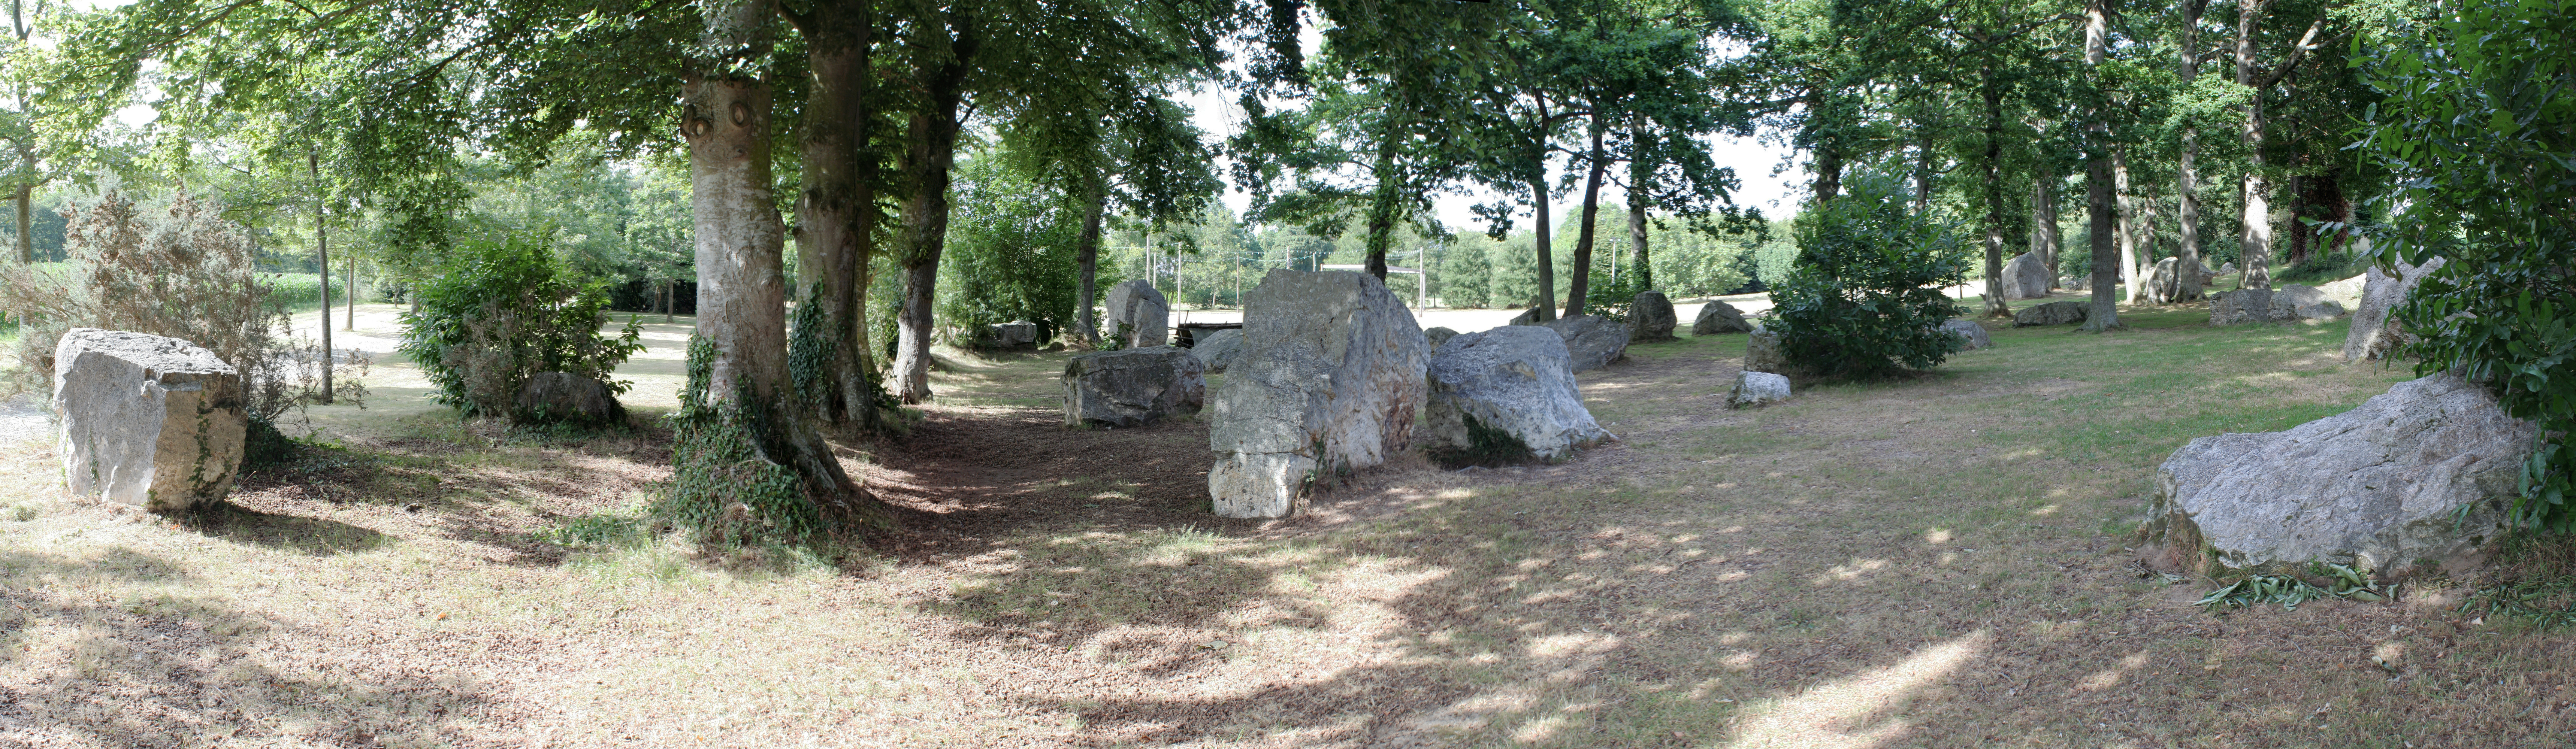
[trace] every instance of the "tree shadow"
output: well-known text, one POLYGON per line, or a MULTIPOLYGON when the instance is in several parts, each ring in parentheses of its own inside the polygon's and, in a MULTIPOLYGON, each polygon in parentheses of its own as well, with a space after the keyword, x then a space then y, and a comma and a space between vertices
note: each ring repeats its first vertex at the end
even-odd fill
POLYGON ((375 530, 327 519, 258 511, 226 501, 194 512, 177 516, 173 519, 182 526, 207 536, 237 543, 293 552, 310 556, 324 556, 371 551, 382 547, 390 541, 385 535, 375 530))

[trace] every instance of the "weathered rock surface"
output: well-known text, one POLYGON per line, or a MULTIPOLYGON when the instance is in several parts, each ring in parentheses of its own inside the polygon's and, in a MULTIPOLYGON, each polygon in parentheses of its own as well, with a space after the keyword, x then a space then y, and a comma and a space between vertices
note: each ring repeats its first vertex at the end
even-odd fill
POLYGON ((1124 330, 1123 348, 1140 348, 1162 346, 1169 342, 1169 306, 1164 296, 1146 279, 1132 279, 1111 287, 1106 296, 1105 332, 1110 336, 1117 336, 1124 330))
POLYGON ((1650 342, 1676 340, 1673 332, 1678 324, 1677 313, 1668 298, 1662 292, 1650 290, 1637 293, 1631 304, 1628 321, 1629 341, 1634 342, 1650 342))
POLYGON ((2427 259, 2420 267, 2398 263, 2393 276, 2374 266, 2366 274, 2365 284, 2352 321, 2343 351, 2344 358, 2349 361, 2384 358, 2392 347, 2405 341, 2405 334, 2391 318, 2390 312, 2402 303, 2424 279, 2447 262, 2439 256, 2427 259))
POLYGON ((2233 261, 2222 264, 2216 271, 2216 275, 2221 276, 2232 275, 2238 273, 2238 267, 2233 261))
POLYGON ((2145 303, 2162 304, 2196 301, 2205 293, 2206 286, 2215 275, 2195 260, 2188 269, 2183 267, 2181 257, 2166 257, 2154 265, 2141 289, 2141 295, 2145 303), (2184 284, 2186 278, 2195 281, 2187 293, 2184 284))
POLYGON ((1595 315, 1574 315, 1547 322, 1541 325, 1558 333, 1569 351, 1574 371, 1578 372, 1601 368, 1623 358, 1630 341, 1627 327, 1595 315))
POLYGON ((513 402, 520 413, 539 421, 590 424, 605 424, 623 421, 626 413, 604 382, 567 372, 542 372, 523 383, 513 402))
POLYGON ((2314 287, 2289 283, 2277 289, 2244 289, 2210 294, 2211 325, 2229 325, 2262 322, 2282 322, 2335 318, 2345 313, 2342 306, 2314 287))
POLYGON ((2399 384, 2351 411, 2280 432, 2220 435, 2192 440, 2160 466, 2146 532, 2158 566, 2201 572, 2323 562, 2350 564, 2394 577, 2435 567, 2463 568, 2480 562, 2484 548, 2501 535, 2503 512, 2534 442, 2535 426, 2505 414, 2485 389, 2446 373, 2399 384))
POLYGON ((1448 340, 1460 334, 1455 330, 1444 327, 1435 327, 1424 330, 1424 334, 1429 348, 1435 351, 1448 340))
POLYGON ((2218 326, 2272 321, 2272 291, 2267 289, 2240 289, 2232 291, 2210 293, 2208 297, 2211 311, 2210 324, 2218 326))
POLYGON ((2344 308, 2321 290, 2314 287, 2297 284, 2287 284, 2276 290, 2270 298, 2270 314, 2273 319, 2283 321, 2331 319, 2342 316, 2345 312, 2344 308))
POLYGON ((1412 313, 1373 276, 1349 271, 1271 270, 1259 286, 1246 295, 1241 354, 1232 365, 1214 405, 1209 448, 1220 456, 1208 475, 1215 512, 1226 517, 1280 517, 1293 513, 1316 479, 1379 464, 1408 446, 1417 410, 1424 405, 1429 350, 1412 313))
POLYGON ((1537 325, 1536 317, 1539 311, 1534 307, 1526 309, 1509 320, 1506 324, 1516 326, 1537 325))
POLYGON ((1204 366, 1191 350, 1171 345, 1078 354, 1069 360, 1061 380, 1066 425, 1141 426, 1171 415, 1198 412, 1205 402, 1204 366))
POLYGON ((1694 336, 1741 332, 1750 332, 1755 328, 1741 312, 1731 305, 1721 301, 1709 301, 1703 305, 1696 317, 1692 332, 1694 336))
POLYGON ((1786 374, 1790 367, 1778 333, 1756 326, 1748 340, 1748 348, 1740 369, 1746 371, 1786 374))
POLYGON ((2004 269, 2003 290, 2007 299, 2030 299, 2047 297, 2050 286, 2050 279, 2054 274, 2035 253, 2026 252, 2011 259, 2004 269))
POLYGON ((53 407, 58 415, 58 447, 70 493, 161 512, 185 511, 219 501, 230 491, 244 452, 247 421, 240 373, 209 351, 183 340, 131 332, 76 327, 63 335, 56 347, 53 407))
POLYGON ((1730 406, 1738 408, 1756 406, 1788 399, 1791 394, 1791 381, 1783 375, 1756 371, 1740 371, 1729 397, 1730 406))
POLYGON ((1945 322, 1942 327, 1965 340, 1967 350, 1975 350, 1994 346, 1985 327, 1975 321, 1962 319, 1953 319, 1945 322))
POLYGON ((987 324, 983 342, 985 346, 1002 349, 1023 349, 1035 347, 1040 329, 1035 323, 1024 321, 1015 321, 1007 323, 987 324))
POLYGON ((1504 462, 1525 459, 1556 461, 1569 457, 1574 449, 1609 437, 1583 405, 1563 338, 1536 326, 1506 326, 1450 338, 1432 355, 1428 369, 1428 404, 1424 411, 1423 438, 1436 452, 1464 462, 1504 462))
POLYGON ((2066 300, 2029 306, 2017 311, 2014 316, 2014 324, 2019 327, 2062 325, 2081 323, 2090 315, 2085 302, 2066 300))
POLYGON ((1206 373, 1222 374, 1241 353, 1242 333, 1240 329, 1221 329, 1200 335, 1189 350, 1202 364, 1206 373))

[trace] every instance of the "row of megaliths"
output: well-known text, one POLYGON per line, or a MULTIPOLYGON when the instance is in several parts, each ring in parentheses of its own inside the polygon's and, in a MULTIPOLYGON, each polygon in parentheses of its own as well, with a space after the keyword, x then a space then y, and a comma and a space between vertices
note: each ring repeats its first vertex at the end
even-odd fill
POLYGON ((1573 373, 1620 359, 1629 340, 1623 325, 1581 316, 1545 325, 1513 326, 1460 335, 1446 335, 1435 347, 1404 303, 1373 276, 1354 272, 1273 270, 1245 296, 1243 329, 1213 333, 1190 350, 1163 344, 1161 319, 1169 313, 1160 296, 1140 280, 1112 287, 1105 323, 1125 348, 1074 356, 1063 377, 1067 426, 1130 427, 1210 407, 1210 448, 1217 458, 1209 473, 1209 492, 1216 514, 1244 519, 1293 515, 1314 491, 1419 445, 1440 459, 1467 462, 1555 461, 1608 436, 1583 406, 1573 373), (1219 371, 1225 376, 1213 398, 1205 392, 1205 375, 1219 371))

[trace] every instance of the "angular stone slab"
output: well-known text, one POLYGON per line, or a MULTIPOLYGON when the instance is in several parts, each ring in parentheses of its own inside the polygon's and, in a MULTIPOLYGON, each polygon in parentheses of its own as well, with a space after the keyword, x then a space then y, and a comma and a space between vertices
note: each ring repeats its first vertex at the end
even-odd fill
POLYGON ((2045 326, 2082 323, 2090 315, 2085 302, 2067 300, 2029 306, 2014 313, 2014 324, 2018 327, 2045 326))
POLYGON ((1205 402, 1204 365, 1190 350, 1172 346, 1151 347, 1079 354, 1068 360, 1061 381, 1066 426, 1099 425, 1118 427, 1142 426, 1172 415, 1199 412, 1205 402))
POLYGON ((190 510, 221 501, 233 486, 244 451, 247 421, 240 373, 209 351, 183 340, 147 334, 76 327, 62 337, 57 345, 53 405, 59 417, 58 440, 70 493, 165 513, 190 510))
POLYGON ((1678 324, 1677 313, 1668 298, 1662 292, 1650 290, 1639 293, 1633 298, 1628 319, 1629 338, 1631 342, 1650 342, 1676 340, 1673 332, 1678 324))
POLYGON ((2041 260, 2036 253, 2026 252, 2012 258, 2004 268, 2003 291, 2008 299, 2034 299, 2048 296, 2051 278, 2054 274, 2041 260))
POLYGON ((1563 338, 1536 326, 1507 326, 1451 338, 1432 356, 1428 371, 1429 397, 1422 428, 1425 443, 1437 451, 1482 461, 1528 458, 1551 462, 1566 459, 1578 448, 1611 437, 1584 407, 1563 338))
POLYGON ((1242 352, 1231 366, 1214 404, 1209 447, 1220 457, 1209 473, 1209 488, 1216 513, 1229 517, 1282 517, 1292 513, 1318 480, 1377 465, 1410 446, 1415 416, 1426 400, 1425 375, 1429 357, 1426 340, 1411 311, 1374 276, 1348 271, 1310 272, 1274 269, 1245 298, 1242 352))
POLYGON ((2409 266, 2400 261, 2393 276, 2375 265, 2366 272, 2363 290, 2343 350, 2346 361, 2382 359, 2392 347, 2404 341, 2404 334, 2391 318, 2391 312, 2401 304, 2422 281, 2448 261, 2435 255, 2419 266, 2409 266))
POLYGON ((1575 315, 1539 324, 1558 333, 1569 351, 1573 368, 1577 372, 1599 369, 1623 358, 1630 339, 1627 327, 1598 316, 1588 315, 1575 315))
POLYGON ((1106 295, 1105 337, 1117 337, 1123 329, 1122 348, 1145 348, 1165 345, 1170 342, 1169 306, 1164 296, 1146 279, 1134 279, 1112 286, 1106 295))
POLYGON ((1200 360, 1206 373, 1217 374, 1224 373, 1241 351, 1241 329, 1221 329, 1203 335, 1189 350, 1200 360))

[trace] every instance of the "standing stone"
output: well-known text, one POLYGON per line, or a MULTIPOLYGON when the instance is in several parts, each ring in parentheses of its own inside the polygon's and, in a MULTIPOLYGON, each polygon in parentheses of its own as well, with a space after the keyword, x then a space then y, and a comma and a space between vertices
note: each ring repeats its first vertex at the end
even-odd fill
POLYGON ((1106 296, 1107 312, 1104 321, 1109 335, 1118 336, 1124 329, 1123 348, 1140 348, 1162 346, 1169 342, 1169 307, 1163 295, 1146 279, 1132 279, 1111 287, 1106 296))
POLYGON ((1203 365, 1207 373, 1222 375, 1241 352, 1242 330, 1228 328, 1206 333, 1189 350, 1203 365))
POLYGON ((1965 340, 1965 350, 1973 350, 1992 347, 1993 344, 1985 328, 1975 321, 1962 319, 1953 319, 1945 322, 1942 327, 1965 340))
POLYGON ((2374 266, 2367 272, 2363 291, 2355 312, 2343 351, 2346 361, 2356 361, 2383 358, 2392 347, 2405 341, 2404 333, 2390 316, 2391 311, 2403 302, 2422 281, 2445 264, 2445 259, 2435 256, 2419 266, 2409 266, 2400 261, 2393 276, 2374 266))
POLYGON ((2429 566, 2456 568, 2477 562, 2485 548, 2503 534, 2504 509, 2534 443, 2535 425, 2506 415, 2487 390, 2446 373, 2399 384, 2350 411, 2279 432, 2202 437, 2177 450, 2158 470, 2156 495, 2149 505, 2148 548, 2158 566, 2207 574, 2328 562, 2349 564, 2393 578, 2429 566))
POLYGON ((2030 306, 2016 312, 2014 316, 2015 327, 2045 326, 2075 324, 2084 321, 2089 315, 2085 302, 2066 300, 2030 306))
POLYGON ((1694 336, 1739 332, 1750 332, 1754 329, 1739 310, 1722 301, 1709 301, 1703 305, 1696 317, 1692 332, 1694 336))
POLYGON ((606 384, 599 380, 571 373, 558 371, 538 373, 523 384, 513 400, 521 418, 533 421, 584 424, 609 424, 625 421, 625 412, 606 384))
POLYGON ((1138 426, 1152 423, 1170 415, 1199 412, 1205 402, 1204 366, 1190 350, 1168 345, 1081 354, 1069 359, 1061 381, 1066 425, 1138 426))
POLYGON ((1271 270, 1259 286, 1246 295, 1242 348, 1216 400, 1210 435, 1210 449, 1221 456, 1208 474, 1214 510, 1223 517, 1281 517, 1291 514, 1316 483, 1356 469, 1374 466, 1408 447, 1416 411, 1424 405, 1429 352, 1413 314, 1374 276, 1349 271, 1307 271, 1271 270))
POLYGON ((1569 350, 1574 370, 1578 372, 1601 368, 1612 362, 1623 359, 1630 341, 1628 328, 1602 317, 1591 315, 1574 315, 1541 324, 1558 333, 1569 350))
POLYGON ((1638 293, 1633 299, 1629 314, 1628 327, 1630 342, 1650 342, 1676 340, 1673 332, 1678 323, 1676 310, 1663 292, 1649 290, 1638 293))
POLYGON ((1553 462, 1569 457, 1574 449, 1609 437, 1583 405, 1563 339, 1547 330, 1530 326, 1508 326, 1453 337, 1433 354, 1428 369, 1429 399, 1424 412, 1423 434, 1428 447, 1459 462, 1514 462, 1531 459, 1553 462))
POLYGON ((1786 374, 1790 367, 1778 333, 1757 326, 1749 337, 1747 352, 1739 369, 1746 371, 1786 374))
POLYGON ((1783 375, 1756 371, 1740 371, 1730 392, 1729 403, 1731 407, 1740 408, 1763 405, 1788 399, 1791 394, 1791 381, 1783 375))
POLYGON ((2216 271, 2216 276, 2222 276, 2231 275, 2237 273, 2238 269, 2235 263, 2231 261, 2222 264, 2216 271))
POLYGON ((1444 327, 1435 327, 1424 330, 1424 334, 1429 349, 1435 351, 1449 339, 1459 335, 1457 331, 1444 327))
POLYGON ((2026 252, 2013 258, 2005 267, 2003 280, 2004 294, 2009 299, 2034 299, 2048 296, 2052 272, 2035 253, 2026 252))
POLYGON ((2219 326, 2272 321, 2272 291, 2267 289, 2240 289, 2233 291, 2214 293, 2208 296, 2211 311, 2210 325, 2219 326))
POLYGON ((2206 267, 2196 262, 2189 268, 2181 266, 2181 257, 2167 257, 2157 262, 2153 267, 2141 291, 2144 303, 2157 304, 2170 304, 2197 300, 2197 294, 2191 298, 2183 298, 2185 278, 2196 274, 2198 282, 2194 288, 2204 288, 2214 276, 2206 267))
POLYGON ((189 510, 220 501, 233 485, 244 450, 247 422, 240 373, 207 350, 183 340, 131 332, 74 327, 56 345, 53 407, 59 416, 57 437, 70 493, 165 513, 189 510))

